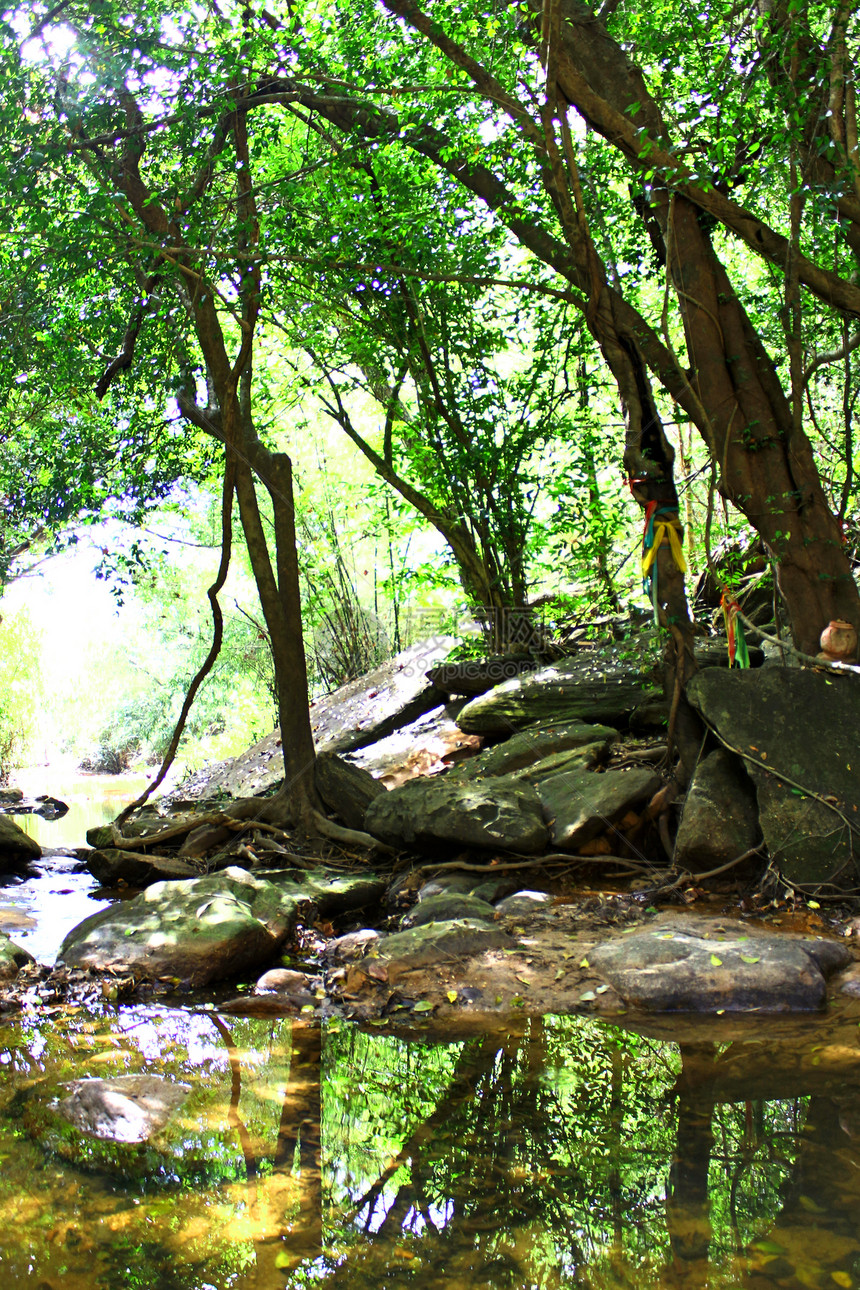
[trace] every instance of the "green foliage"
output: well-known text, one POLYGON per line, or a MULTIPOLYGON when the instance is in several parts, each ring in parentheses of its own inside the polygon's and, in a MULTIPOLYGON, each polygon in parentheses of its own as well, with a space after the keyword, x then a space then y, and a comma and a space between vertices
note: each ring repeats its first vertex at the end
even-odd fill
POLYGON ((39 658, 39 638, 25 609, 10 614, 0 603, 0 786, 8 784, 13 771, 26 764, 32 752, 37 718, 43 699, 39 658))

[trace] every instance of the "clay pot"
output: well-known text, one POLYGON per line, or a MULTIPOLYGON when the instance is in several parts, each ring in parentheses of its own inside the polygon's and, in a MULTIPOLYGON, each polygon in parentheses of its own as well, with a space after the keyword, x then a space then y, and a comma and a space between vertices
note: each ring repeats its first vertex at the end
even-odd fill
POLYGON ((842 620, 832 620, 821 634, 820 643, 822 651, 832 660, 847 660, 856 654, 858 640, 857 633, 852 624, 842 620))

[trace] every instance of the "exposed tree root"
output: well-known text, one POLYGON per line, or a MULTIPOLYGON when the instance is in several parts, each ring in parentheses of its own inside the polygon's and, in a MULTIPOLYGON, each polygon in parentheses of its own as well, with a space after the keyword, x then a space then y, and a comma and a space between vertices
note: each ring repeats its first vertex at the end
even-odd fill
POLYGON ((382 842, 368 833, 343 827, 330 820, 319 812, 314 811, 312 816, 314 824, 321 834, 338 842, 393 856, 397 854, 396 849, 382 842))

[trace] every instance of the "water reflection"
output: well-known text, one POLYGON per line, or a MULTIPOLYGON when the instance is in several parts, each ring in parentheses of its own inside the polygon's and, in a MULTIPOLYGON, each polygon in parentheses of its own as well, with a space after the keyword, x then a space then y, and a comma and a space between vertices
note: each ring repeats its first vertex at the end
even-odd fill
POLYGON ((109 775, 74 773, 56 774, 49 767, 23 770, 16 775, 16 782, 30 799, 46 793, 68 804, 69 811, 56 820, 46 820, 38 815, 15 815, 14 819, 27 834, 45 848, 56 848, 84 846, 87 829, 111 822, 124 807, 138 796, 146 786, 147 780, 144 775, 109 775))
POLYGON ((19 1018, 0 1027, 0 1262, 5 1284, 162 1290, 299 1290, 304 1287, 554 1288, 855 1286, 860 1272, 860 1240, 856 1218, 860 1187, 860 1050, 847 1030, 825 1042, 668 1042, 581 1018, 536 1018, 508 1031, 445 1044, 363 1032, 348 1023, 311 1024, 139 1007, 96 1018, 56 1010, 49 1018, 19 1018), (141 1072, 193 1084, 193 1090, 162 1134, 144 1148, 124 1149, 58 1129, 53 1103, 70 1079, 141 1072))

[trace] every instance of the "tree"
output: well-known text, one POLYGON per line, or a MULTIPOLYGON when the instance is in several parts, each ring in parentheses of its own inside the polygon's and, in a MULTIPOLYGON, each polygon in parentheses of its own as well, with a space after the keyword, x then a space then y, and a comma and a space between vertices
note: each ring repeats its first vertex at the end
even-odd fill
POLYGON ((229 560, 234 492, 275 660, 286 786, 268 813, 286 815, 303 828, 315 828, 314 752, 309 718, 294 526, 291 459, 261 442, 254 423, 254 351, 263 281, 254 253, 261 235, 254 176, 255 164, 241 64, 253 61, 248 27, 228 25, 228 41, 210 39, 221 24, 217 17, 199 27, 196 17, 154 3, 129 27, 125 12, 105 3, 94 8, 71 4, 50 11, 32 27, 21 51, 7 26, 6 61, 17 101, 4 120, 17 232, 38 242, 47 291, 71 261, 81 324, 101 332, 89 371, 112 342, 114 355, 94 381, 96 397, 103 400, 124 373, 137 380, 135 395, 162 403, 171 391, 185 423, 222 444, 224 457, 222 565, 210 595, 219 632, 217 597, 229 560), (275 555, 270 556, 260 516, 256 481, 266 489, 274 517, 275 555), (34 57, 34 42, 49 31, 66 42, 65 59, 34 57), (208 250, 216 240, 226 242, 230 258, 214 260, 208 250), (208 110, 198 111, 198 95, 205 85, 208 110))

